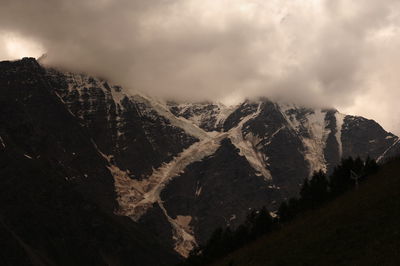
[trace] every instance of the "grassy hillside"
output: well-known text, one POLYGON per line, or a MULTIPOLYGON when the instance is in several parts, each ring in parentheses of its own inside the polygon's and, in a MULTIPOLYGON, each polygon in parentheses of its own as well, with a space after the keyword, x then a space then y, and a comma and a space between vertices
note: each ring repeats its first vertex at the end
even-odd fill
POLYGON ((352 190, 317 210, 307 212, 300 216, 280 230, 257 240, 214 264, 217 265, 275 265, 279 266, 288 265, 380 265, 400 265, 400 160, 398 159, 384 165, 379 172, 360 185, 359 190, 352 190))

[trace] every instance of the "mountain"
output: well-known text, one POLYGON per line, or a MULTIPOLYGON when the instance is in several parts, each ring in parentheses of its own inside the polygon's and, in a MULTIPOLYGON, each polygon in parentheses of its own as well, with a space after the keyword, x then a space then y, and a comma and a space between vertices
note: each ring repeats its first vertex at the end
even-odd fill
POLYGON ((113 176, 107 167, 108 163, 99 153, 86 128, 80 125, 80 120, 70 113, 51 86, 44 70, 33 58, 15 62, 0 62, 0 69, 0 223, 0 257, 1 265, 171 265, 178 261, 177 256, 161 242, 155 234, 126 217, 114 215, 114 211, 118 205, 113 176), (159 256, 148 256, 155 251, 159 256))
POLYGON ((361 183, 358 189, 350 191, 318 209, 309 211, 300 215, 293 221, 285 225, 280 229, 253 242, 215 263, 213 265, 253 266, 258 265, 289 265, 293 266, 318 265, 397 265, 400 260, 398 249, 400 242, 400 235, 398 227, 400 220, 400 181, 399 177, 400 167, 400 160, 398 158, 387 163, 374 175, 369 177, 365 182, 361 183))
MULTIPOLYGON (((43 223, 59 224, 61 220, 53 216, 53 212, 63 217, 69 209, 68 219, 63 222, 67 231, 59 233, 61 238, 71 231, 82 231, 82 238, 94 244, 88 248, 100 254, 98 260, 132 262, 131 256, 138 256, 142 265, 156 265, 176 260, 171 249, 185 257, 193 247, 206 241, 216 227, 229 225, 234 227, 242 223, 250 209, 258 209, 265 205, 272 212, 287 198, 297 195, 303 180, 318 170, 331 171, 341 158, 351 156, 372 157, 382 160, 395 153, 399 142, 398 137, 386 131, 373 120, 341 114, 337 110, 310 108, 263 99, 245 102, 230 108, 219 103, 187 103, 165 102, 134 92, 129 92, 104 80, 83 74, 67 73, 43 67, 33 59, 26 58, 20 61, 0 63, 1 106, 0 153, 7 159, 0 170, 2 187, 7 192, 1 202, 9 209, 14 207, 19 210, 11 215, 6 210, 0 213, 4 224, 22 240, 33 247, 40 234, 33 236, 15 227, 15 219, 21 219, 26 208, 25 201, 33 205, 29 209, 46 211, 46 216, 34 210, 31 215, 43 223), (101 238, 97 230, 81 225, 96 216, 89 211, 94 208, 106 225, 101 230, 111 238, 101 238), (121 238, 129 241, 129 246, 121 240, 111 249, 103 247, 121 238), (44 195, 36 194, 34 187, 42 188, 44 195), (78 222, 67 221, 75 216, 80 217, 78 222), (30 191, 23 197, 19 196, 24 189, 30 191), (118 254, 126 252, 130 254, 127 258, 118 254), (154 258, 153 253, 164 254, 154 258), (95 207, 85 208, 86 203, 95 207)), ((52 238, 50 234, 40 252, 46 258, 55 253, 44 245, 49 245, 52 238)), ((72 246, 73 240, 64 246, 72 246)))
POLYGON ((377 158, 378 162, 383 162, 387 160, 391 160, 393 158, 397 157, 400 153, 400 140, 398 137, 397 139, 393 144, 388 147, 382 155, 377 158))

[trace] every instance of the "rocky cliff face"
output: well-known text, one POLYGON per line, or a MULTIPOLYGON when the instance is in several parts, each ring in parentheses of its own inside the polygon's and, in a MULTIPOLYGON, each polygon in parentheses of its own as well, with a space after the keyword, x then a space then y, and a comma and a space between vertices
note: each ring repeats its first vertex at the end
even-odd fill
POLYGON ((258 101, 247 101, 235 107, 229 107, 214 103, 164 103, 136 93, 129 93, 122 88, 97 78, 42 68, 34 60, 26 59, 20 62, 2 63, 3 72, 9 74, 1 76, 2 91, 6 91, 8 96, 2 102, 4 126, 0 128, 0 147, 9 147, 10 143, 16 143, 23 148, 15 152, 31 161, 44 160, 40 149, 46 149, 46 161, 54 163, 54 172, 61 176, 66 184, 74 184, 87 200, 92 201, 121 217, 127 216, 136 225, 161 237, 163 245, 172 247, 184 257, 194 246, 205 242, 215 228, 219 226, 236 226, 242 222, 250 209, 267 206, 272 213, 282 201, 298 193, 300 184, 315 171, 321 170, 329 172, 343 157, 354 156, 382 158, 394 153, 398 146, 399 138, 387 132, 375 122, 364 118, 344 115, 333 109, 314 109, 262 99, 258 101), (34 125, 44 125, 37 131, 25 131, 18 121, 31 121, 31 116, 35 116, 34 125), (35 99, 30 110, 26 108, 25 101, 35 99), (21 111, 16 118, 12 110, 20 105, 21 111), (6 121, 10 113, 14 119, 6 121))
MULTIPOLYGON (((161 196, 166 205, 171 209, 175 216, 184 215, 191 217, 196 239, 201 243, 210 236, 209 228, 211 223, 221 225, 229 225, 234 226, 242 222, 249 209, 265 205, 273 212, 282 200, 296 195, 303 180, 316 171, 321 170, 331 172, 343 157, 354 156, 378 158, 388 153, 387 149, 394 150, 394 146, 398 138, 385 130, 375 122, 364 118, 344 115, 333 109, 313 109, 301 107, 291 104, 275 103, 265 99, 257 102, 246 102, 236 107, 222 122, 221 132, 225 132, 229 143, 224 143, 211 158, 205 158, 202 162, 191 165, 165 189, 161 196), (243 162, 239 163, 233 154, 242 158, 243 162), (212 176, 213 182, 205 181, 212 176), (227 155, 227 149, 231 149, 231 154, 227 155), (241 165, 240 173, 236 165, 241 165), (221 155, 222 150, 226 151, 225 155, 221 155), (232 177, 231 181, 225 180, 232 177), (206 215, 201 215, 201 211, 206 215)), ((192 119, 187 114, 183 113, 187 119, 192 119)))
POLYGON ((118 204, 114 178, 109 169, 110 165, 98 150, 89 130, 84 126, 81 119, 69 111, 52 86, 45 70, 34 59, 26 59, 16 62, 0 62, 0 237, 2 241, 0 254, 2 265, 171 265, 179 260, 171 248, 166 248, 160 240, 150 231, 126 217, 115 215, 118 204), (154 251, 160 256, 150 256, 154 251))
POLYGON ((184 130, 171 124, 167 117, 159 115, 148 99, 138 95, 130 99, 120 86, 111 85, 106 81, 72 73, 61 73, 50 69, 47 73, 53 89, 56 94, 74 116, 80 119, 81 123, 89 132, 98 149, 109 157, 121 169, 128 172, 131 179, 141 179, 151 174, 153 168, 159 168, 162 163, 170 161, 174 156, 198 140, 195 136, 185 134, 184 130))

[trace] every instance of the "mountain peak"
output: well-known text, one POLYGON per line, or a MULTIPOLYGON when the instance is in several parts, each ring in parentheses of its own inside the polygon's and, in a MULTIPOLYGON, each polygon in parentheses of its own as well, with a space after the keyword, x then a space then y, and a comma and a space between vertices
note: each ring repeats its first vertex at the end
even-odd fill
MULTIPOLYGON (((385 131, 376 121, 342 114, 333 109, 304 107, 291 103, 275 102, 269 99, 248 100, 234 107, 212 102, 192 103, 165 102, 150 97, 127 92, 122 87, 101 79, 82 74, 66 73, 39 66, 33 58, 0 63, 0 88, 2 93, 0 119, 0 154, 22 159, 9 171, 17 173, 19 168, 38 163, 37 167, 49 165, 53 177, 66 186, 71 186, 86 199, 94 202, 114 215, 129 217, 128 221, 160 236, 162 244, 184 256, 188 255, 191 249, 206 242, 215 227, 237 226, 243 222, 250 209, 259 209, 265 205, 269 211, 275 211, 281 202, 299 194, 299 185, 316 170, 331 171, 344 156, 384 158, 398 149, 399 138, 385 131)), ((51 192, 51 185, 46 184, 46 188, 51 192)), ((70 206, 68 202, 61 206, 70 206)))

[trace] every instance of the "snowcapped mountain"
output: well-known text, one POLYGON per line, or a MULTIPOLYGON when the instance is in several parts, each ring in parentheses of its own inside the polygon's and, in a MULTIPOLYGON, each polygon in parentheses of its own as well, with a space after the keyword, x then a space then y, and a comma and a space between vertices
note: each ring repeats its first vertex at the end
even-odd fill
MULTIPOLYGON (((87 199, 107 208, 119 217, 126 216, 136 225, 159 237, 163 245, 171 248, 186 257, 192 248, 206 241, 217 226, 236 226, 244 220, 249 210, 267 206, 271 212, 276 210, 281 201, 298 193, 300 184, 315 171, 321 170, 329 172, 345 156, 370 156, 381 160, 399 148, 399 138, 387 132, 375 122, 364 118, 345 115, 333 109, 314 109, 262 99, 255 101, 246 101, 234 107, 228 107, 218 103, 164 103, 137 93, 131 93, 104 80, 79 74, 63 73, 53 69, 44 69, 32 59, 25 59, 21 61, 1 63, 6 74, 0 76, 3 91, 13 82, 17 84, 2 105, 12 109, 16 101, 22 103, 19 117, 35 116, 40 100, 26 113, 26 101, 39 93, 31 88, 39 81, 48 102, 47 111, 54 113, 54 120, 45 120, 38 114, 35 118, 45 125, 45 129, 29 133, 33 139, 46 138, 47 126, 53 129, 60 137, 51 142, 44 142, 42 149, 47 149, 48 160, 67 184, 73 183, 87 199), (53 109, 59 110, 68 122, 57 127, 53 126, 59 116, 53 109), (73 145, 65 141, 64 133, 77 142, 73 145), (60 152, 51 155, 50 151, 54 143, 60 152), (69 128, 61 134, 64 126, 69 128)), ((34 162, 44 154, 32 149, 30 142, 23 142, 24 131, 13 130, 13 122, 9 122, 10 126, 0 128, 0 150, 7 153, 11 143, 17 143, 23 148, 13 149, 14 153, 31 157, 34 162)))

